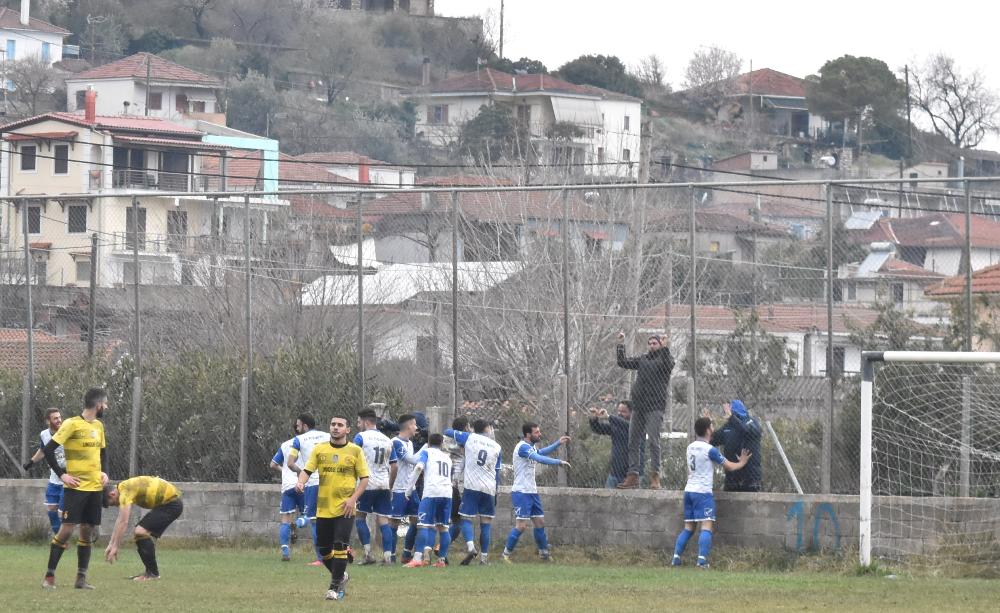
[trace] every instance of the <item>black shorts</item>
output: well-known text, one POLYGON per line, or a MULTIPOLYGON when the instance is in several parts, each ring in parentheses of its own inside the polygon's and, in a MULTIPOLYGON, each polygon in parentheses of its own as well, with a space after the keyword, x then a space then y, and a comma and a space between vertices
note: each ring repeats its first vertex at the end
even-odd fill
POLYGON ((452 499, 451 518, 454 525, 461 521, 461 518, 459 514, 459 510, 461 505, 462 494, 457 486, 453 485, 453 494, 452 499))
POLYGON ((322 548, 327 547, 332 550, 335 543, 341 543, 346 545, 350 543, 354 522, 354 518, 342 517, 332 518, 316 518, 316 546, 322 548))
POLYGON ((159 538, 172 522, 176 520, 182 513, 184 507, 180 498, 175 499, 151 510, 144 515, 140 520, 137 525, 143 528, 154 537, 159 538))
POLYGON ((63 522, 69 524, 83 524, 97 526, 101 524, 104 491, 82 491, 67 487, 64 491, 63 522))

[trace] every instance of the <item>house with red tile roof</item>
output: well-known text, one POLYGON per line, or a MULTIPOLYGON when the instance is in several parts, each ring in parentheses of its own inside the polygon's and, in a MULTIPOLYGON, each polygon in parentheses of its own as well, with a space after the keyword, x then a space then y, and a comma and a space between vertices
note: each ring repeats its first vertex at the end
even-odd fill
POLYGON ((591 86, 573 84, 547 74, 510 74, 487 67, 424 86, 414 97, 417 103, 416 135, 434 145, 449 146, 457 142, 464 124, 475 117, 483 105, 501 105, 510 110, 513 120, 526 129, 542 163, 566 166, 593 176, 631 178, 637 177, 640 154, 639 140, 642 106, 640 99, 591 86), (554 132, 557 127, 573 128, 554 132))
MULTIPOLYGON (((974 326, 973 351, 999 351, 1000 347, 996 340, 1000 337, 1000 263, 972 272, 971 291, 977 326, 974 326)), ((926 293, 928 297, 946 304, 957 314, 965 310, 966 289, 969 287, 967 277, 963 274, 950 277, 938 284, 927 289, 926 293)))
POLYGON ((4 60, 8 62, 32 57, 36 57, 51 65, 62 60, 63 54, 63 41, 73 33, 48 22, 30 16, 30 2, 22 1, 21 11, 5 7, 0 8, 0 37, 4 42, 4 60))
POLYGON ((68 109, 72 112, 84 109, 86 90, 93 89, 99 93, 97 113, 103 115, 124 115, 147 116, 160 118, 178 121, 189 119, 202 119, 225 125, 225 115, 221 113, 216 92, 224 86, 218 78, 203 74, 149 53, 141 52, 74 75, 66 80, 68 109))
POLYGON ((925 296, 925 290, 941 282, 945 275, 925 269, 915 264, 899 259, 892 243, 872 243, 868 256, 863 261, 840 265, 838 272, 839 287, 835 287, 834 298, 844 304, 873 306, 881 304, 891 304, 897 309, 910 313, 915 321, 930 325, 947 324, 949 317, 948 310, 940 303, 925 296))
POLYGON ((295 156, 295 160, 321 166, 336 176, 363 184, 368 184, 404 188, 413 186, 416 181, 416 170, 411 167, 396 165, 392 164, 350 151, 331 151, 306 153, 295 156))
MULTIPOLYGON (((695 224, 697 235, 695 248, 699 256, 720 259, 737 263, 753 262, 755 253, 759 254, 777 242, 793 240, 793 236, 787 228, 754 220, 748 216, 740 216, 716 209, 695 211, 695 224)), ((676 244, 688 242, 690 229, 690 212, 674 210, 665 212, 655 211, 647 215, 648 230, 668 235, 676 244)))
MULTIPOLYGON (((51 367, 68 366, 86 359, 87 354, 87 343, 76 337, 57 336, 41 330, 34 330, 32 334, 34 366, 36 371, 41 371, 51 367)), ((28 354, 27 347, 28 333, 27 329, 0 328, 0 370, 7 370, 23 375, 28 373, 28 354)))
POLYGON ((748 122, 752 107, 755 129, 767 133, 795 138, 814 138, 829 128, 829 121, 809 111, 807 103, 808 85, 806 80, 769 68, 762 68, 736 76, 728 102, 720 107, 718 117, 720 121, 729 122, 739 119, 748 122))

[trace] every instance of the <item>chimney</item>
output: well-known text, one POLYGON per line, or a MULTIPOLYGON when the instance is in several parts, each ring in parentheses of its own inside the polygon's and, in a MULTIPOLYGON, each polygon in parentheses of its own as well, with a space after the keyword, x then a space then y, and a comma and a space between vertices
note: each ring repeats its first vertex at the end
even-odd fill
POLYGON ((421 86, 427 86, 430 84, 431 68, 430 57, 423 57, 422 69, 421 86))
POLYGON ((96 102, 97 92, 92 89, 88 89, 85 94, 85 112, 84 116, 86 121, 89 123, 96 123, 96 102))
POLYGON ((358 177, 360 178, 358 179, 359 183, 366 184, 370 184, 370 168, 368 162, 363 162, 359 164, 358 177))
POLYGON ((24 26, 28 26, 30 22, 30 0, 21 0, 20 19, 20 24, 24 26))

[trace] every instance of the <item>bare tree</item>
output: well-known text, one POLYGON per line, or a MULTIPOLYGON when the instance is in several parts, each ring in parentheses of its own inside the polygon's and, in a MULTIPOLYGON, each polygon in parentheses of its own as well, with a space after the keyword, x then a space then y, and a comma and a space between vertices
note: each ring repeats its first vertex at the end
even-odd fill
POLYGON ((190 13, 193 24, 199 38, 207 38, 207 30, 204 22, 208 12, 214 9, 215 0, 185 0, 181 5, 181 9, 190 13))
POLYGON ((44 111, 54 109, 56 105, 55 98, 55 91, 58 80, 58 74, 48 63, 35 55, 24 59, 11 62, 7 69, 7 76, 13 85, 13 91, 7 92, 7 99, 17 114, 25 116, 32 116, 44 111))
POLYGON ((706 104, 716 105, 734 90, 737 78, 742 67, 743 61, 736 53, 716 47, 709 47, 695 51, 686 68, 684 86, 692 96, 706 104))
POLYGON ((983 75, 977 70, 965 74, 957 68, 954 59, 940 52, 930 57, 922 69, 914 71, 911 76, 914 84, 913 100, 916 105, 930 120, 934 131, 948 139, 957 148, 972 148, 980 144, 987 134, 1000 131, 1000 101, 995 92, 987 87, 983 75))
POLYGON ((634 71, 635 74, 644 87, 656 89, 669 88, 664 81, 666 68, 660 57, 654 54, 650 54, 640 60, 634 71))

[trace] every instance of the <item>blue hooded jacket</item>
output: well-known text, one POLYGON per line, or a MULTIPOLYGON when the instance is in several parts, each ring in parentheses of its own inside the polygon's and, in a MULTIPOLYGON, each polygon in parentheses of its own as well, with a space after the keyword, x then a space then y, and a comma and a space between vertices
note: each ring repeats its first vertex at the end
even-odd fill
POLYGON ((756 491, 760 489, 762 477, 761 460, 761 426, 757 419, 751 416, 743 402, 739 400, 732 400, 731 405, 732 415, 723 426, 714 432, 710 442, 714 446, 721 446, 725 458, 736 463, 742 449, 746 449, 752 454, 746 466, 738 471, 726 472, 724 488, 727 491, 756 491))

